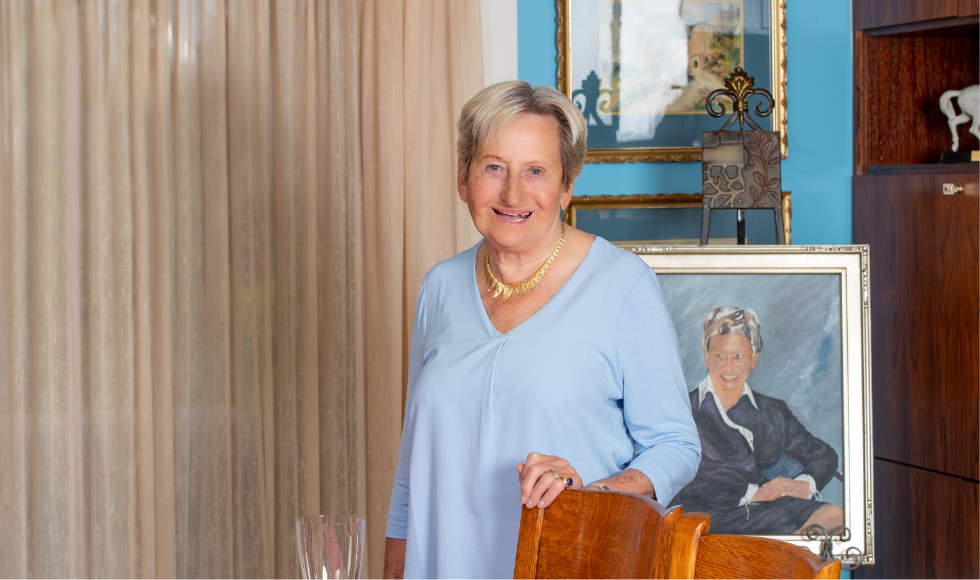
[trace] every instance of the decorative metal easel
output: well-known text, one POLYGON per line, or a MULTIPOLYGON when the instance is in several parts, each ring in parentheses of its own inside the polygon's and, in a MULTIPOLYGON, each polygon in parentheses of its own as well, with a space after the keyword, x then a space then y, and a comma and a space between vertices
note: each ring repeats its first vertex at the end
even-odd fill
POLYGON ((749 115, 748 100, 753 95, 763 95, 768 106, 763 110, 762 103, 756 103, 755 112, 761 117, 771 115, 774 103, 771 94, 764 89, 754 87, 754 78, 747 75, 743 69, 738 68, 724 81, 726 88, 713 91, 706 100, 706 110, 712 117, 720 117, 727 113, 724 104, 713 101, 723 94, 732 100, 733 114, 719 131, 702 133, 702 182, 703 208, 701 244, 707 245, 711 209, 737 209, 737 244, 745 245, 745 209, 774 209, 777 244, 786 245, 782 218, 780 136, 777 132, 763 130, 749 115), (739 131, 728 131, 737 118, 739 125, 739 131), (752 130, 746 131, 743 123, 747 123, 752 130))
MULTIPOLYGON (((833 553, 833 539, 836 533, 841 542, 846 542, 850 540, 851 536, 850 529, 845 526, 838 526, 829 532, 822 526, 818 524, 813 524, 807 528, 806 533, 807 538, 811 540, 818 540, 823 541, 823 547, 821 557, 821 561, 826 561, 835 557, 833 553)), ((849 571, 853 571, 860 567, 863 561, 863 553, 859 548, 852 546, 845 551, 845 555, 856 561, 853 563, 846 563, 842 562, 842 569, 849 571)))

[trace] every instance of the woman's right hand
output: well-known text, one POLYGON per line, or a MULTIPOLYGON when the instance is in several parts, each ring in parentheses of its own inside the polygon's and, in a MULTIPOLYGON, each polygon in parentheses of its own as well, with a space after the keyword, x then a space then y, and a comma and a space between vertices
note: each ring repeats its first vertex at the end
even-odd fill
POLYGON ((778 477, 760 486, 750 501, 755 502, 772 501, 781 497, 794 497, 802 499, 809 499, 809 481, 794 480, 783 477, 778 477))
POLYGON ((572 484, 568 489, 581 490, 583 483, 576 470, 567 460, 556 456, 530 452, 525 462, 516 464, 522 493, 521 501, 529 508, 537 507, 542 508, 548 507, 560 493, 566 489, 562 479, 555 475, 572 479, 572 484))

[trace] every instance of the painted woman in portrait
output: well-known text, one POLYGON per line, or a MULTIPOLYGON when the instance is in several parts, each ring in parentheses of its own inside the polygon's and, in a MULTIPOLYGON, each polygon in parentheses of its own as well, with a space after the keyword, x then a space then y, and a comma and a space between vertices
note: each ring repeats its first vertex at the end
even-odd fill
POLYGON ((677 494, 671 505, 683 505, 685 512, 705 512, 711 515, 711 533, 770 535, 803 533, 811 524, 820 524, 829 530, 843 523, 843 512, 840 506, 820 501, 820 490, 833 478, 838 466, 838 455, 829 445, 809 432, 782 400, 764 395, 748 386, 748 376, 758 364, 762 346, 761 326, 755 311, 731 306, 712 309, 704 322, 701 342, 707 375, 689 396, 702 447, 701 463, 695 479, 677 494))

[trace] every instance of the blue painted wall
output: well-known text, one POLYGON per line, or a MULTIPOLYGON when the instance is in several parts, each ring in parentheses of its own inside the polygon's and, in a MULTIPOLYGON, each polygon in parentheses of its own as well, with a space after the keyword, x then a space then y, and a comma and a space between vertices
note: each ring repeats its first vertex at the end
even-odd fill
MULTIPOLYGON (((792 240, 794 244, 850 244, 852 239, 851 186, 853 172, 852 107, 853 84, 851 42, 850 0, 787 0, 787 17, 789 158, 782 163, 783 189, 792 191, 792 240)), ((588 164, 576 184, 576 195, 688 192, 700 192, 700 163, 634 163, 630 164, 588 164)), ((557 86, 556 5, 554 0, 518 0, 518 76, 531 84, 557 86)))

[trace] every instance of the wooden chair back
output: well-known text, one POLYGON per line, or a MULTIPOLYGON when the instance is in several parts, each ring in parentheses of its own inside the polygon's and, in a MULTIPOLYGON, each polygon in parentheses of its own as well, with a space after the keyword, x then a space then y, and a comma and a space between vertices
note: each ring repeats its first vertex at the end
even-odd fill
POLYGON ((514 578, 665 578, 669 561, 673 525, 683 510, 678 507, 668 509, 652 499, 633 493, 605 491, 568 491, 562 492, 549 508, 523 509, 520 526, 514 578))
POLYGON ((708 533, 710 516, 703 513, 694 512, 680 516, 674 530, 668 574, 670 578, 695 579, 747 578, 762 579, 840 579, 841 561, 837 560, 821 561, 819 557, 802 547, 774 539, 733 535, 714 535, 708 533))

